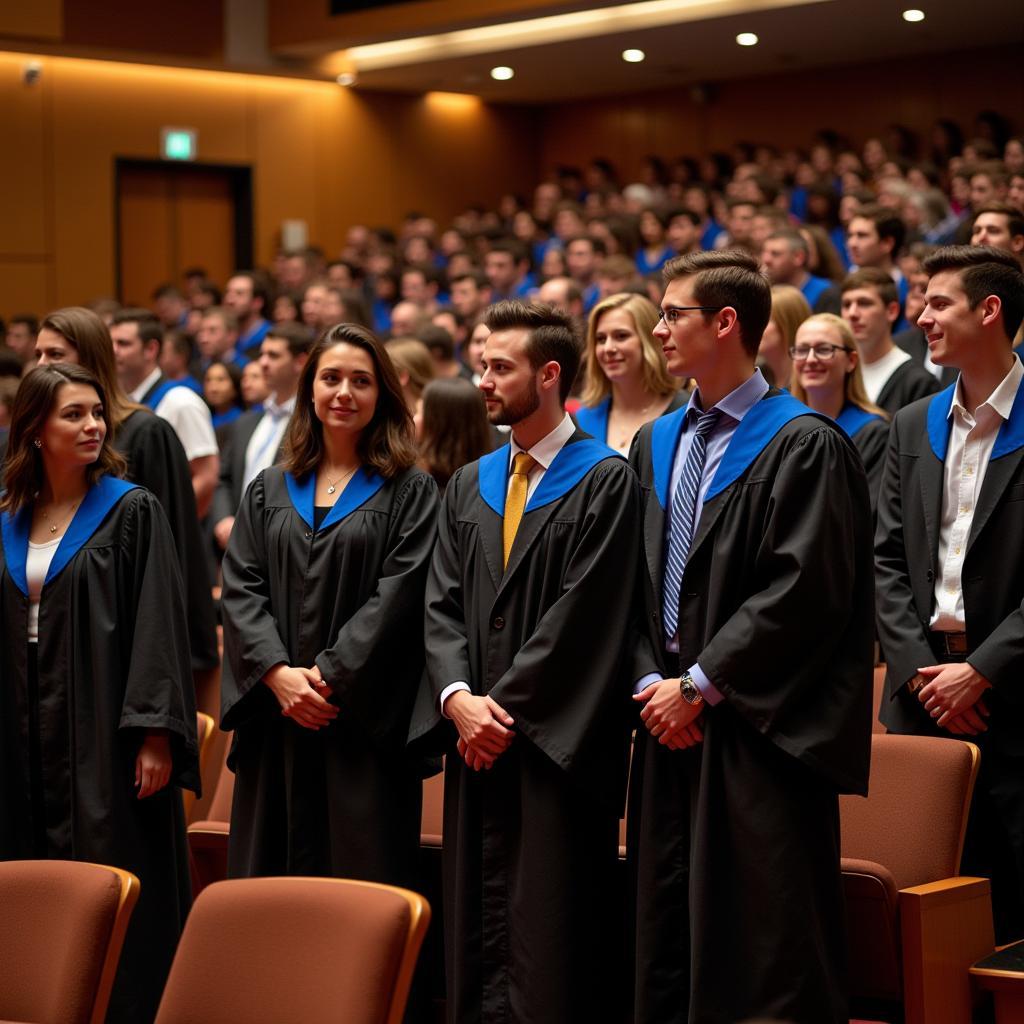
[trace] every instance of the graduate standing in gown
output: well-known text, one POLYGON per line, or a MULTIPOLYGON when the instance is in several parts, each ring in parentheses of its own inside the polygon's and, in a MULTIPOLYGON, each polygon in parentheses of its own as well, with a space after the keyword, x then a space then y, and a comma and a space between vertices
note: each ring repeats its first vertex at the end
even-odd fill
POLYGON ((868 481, 872 512, 874 516, 884 463, 889 431, 889 419, 886 413, 867 399, 859 367, 859 357, 851 330, 845 320, 833 314, 823 313, 810 316, 798 329, 790 353, 795 370, 790 390, 794 397, 814 410, 835 420, 853 441, 862 460, 868 481))
POLYGON ((854 446, 834 424, 766 382, 754 362, 770 307, 769 287, 752 257, 738 250, 682 256, 666 265, 660 337, 671 374, 698 382, 687 408, 642 428, 630 453, 644 496, 646 634, 638 641, 632 675, 641 712, 630 784, 629 848, 636 879, 636 1024, 729 1024, 753 1016, 799 1024, 847 1024, 844 972, 845 931, 840 869, 838 792, 866 792, 870 746, 874 614, 869 501, 866 478, 854 446))
POLYGON ((608 297, 595 306, 589 317, 584 358, 584 381, 580 407, 574 417, 580 429, 625 455, 636 432, 644 423, 684 405, 689 395, 666 371, 659 345, 653 335, 658 311, 644 295, 620 293, 608 297))
POLYGON ((36 344, 36 357, 40 366, 61 361, 81 365, 96 376, 106 393, 113 445, 127 462, 126 478, 150 491, 161 503, 171 529, 185 591, 192 670, 198 687, 207 682, 219 664, 216 622, 204 539, 201 531, 188 460, 173 427, 150 410, 129 400, 118 384, 112 341, 105 323, 92 311, 82 307, 68 307, 49 314, 42 322, 36 344))
POLYGON ((382 345, 365 328, 342 323, 328 330, 314 347, 303 370, 288 430, 284 465, 263 470, 250 485, 239 509, 224 558, 222 604, 225 641, 222 727, 236 731, 228 764, 236 771, 228 870, 234 877, 285 874, 349 877, 412 886, 420 832, 421 778, 405 749, 411 711, 423 668, 423 605, 426 574, 436 531, 438 496, 433 478, 416 467, 412 424, 395 370, 382 345))
POLYGON ((110 864, 137 874, 142 890, 129 926, 107 1020, 135 1024, 153 1019, 190 901, 189 867, 179 786, 199 791, 196 730, 183 595, 171 535, 159 503, 145 490, 118 478, 125 465, 110 443, 111 430, 102 386, 90 372, 70 364, 34 368, 22 382, 15 402, 7 455, 0 565, 0 858, 60 858, 110 864))
POLYGON ((509 300, 490 307, 481 386, 491 422, 512 427, 510 443, 456 472, 445 492, 425 603, 428 678, 417 703, 410 739, 446 756, 444 811, 444 902, 448 1020, 453 1023, 596 1022, 618 1007, 613 943, 618 917, 606 902, 615 880, 618 820, 624 803, 629 689, 623 657, 628 654, 630 607, 639 551, 638 485, 624 458, 576 428, 563 408, 581 359, 569 317, 547 307, 509 300))

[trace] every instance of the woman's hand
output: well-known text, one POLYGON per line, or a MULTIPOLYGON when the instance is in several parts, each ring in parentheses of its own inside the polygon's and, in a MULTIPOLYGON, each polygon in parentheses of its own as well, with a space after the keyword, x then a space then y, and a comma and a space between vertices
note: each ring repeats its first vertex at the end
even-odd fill
POLYGON ((325 699, 330 693, 330 688, 323 683, 318 669, 298 668, 280 664, 268 671, 263 681, 272 691, 280 704, 283 715, 291 718, 301 726, 315 731, 330 724, 337 716, 339 710, 325 699))
POLYGON ((135 785, 138 790, 137 799, 144 799, 164 788, 170 780, 172 761, 169 734, 164 730, 147 730, 146 734, 136 759, 135 770, 135 785))

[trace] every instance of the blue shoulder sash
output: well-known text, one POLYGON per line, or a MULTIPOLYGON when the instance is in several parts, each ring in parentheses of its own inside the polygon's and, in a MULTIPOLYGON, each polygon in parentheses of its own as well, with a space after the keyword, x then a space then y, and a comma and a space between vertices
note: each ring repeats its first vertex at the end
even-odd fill
MULTIPOLYGON (((322 530, 342 520, 375 495, 385 483, 384 478, 366 467, 359 468, 325 517, 320 526, 322 530)), ((305 523, 312 529, 315 521, 314 507, 316 474, 311 472, 298 480, 290 473, 284 474, 287 491, 293 507, 305 523)))

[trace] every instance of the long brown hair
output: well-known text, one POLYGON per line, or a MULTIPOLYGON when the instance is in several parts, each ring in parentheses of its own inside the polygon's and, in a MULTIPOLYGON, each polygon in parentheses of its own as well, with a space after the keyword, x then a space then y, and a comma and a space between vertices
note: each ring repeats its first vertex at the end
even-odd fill
POLYGON ((91 486, 103 475, 123 476, 127 468, 125 460, 112 446, 113 432, 104 388, 96 376, 83 366, 65 363, 34 367, 22 380, 13 403, 4 472, 6 491, 0 499, 0 510, 13 515, 32 503, 44 482, 44 467, 41 453, 34 443, 40 434, 56 403, 60 389, 67 384, 78 384, 93 387, 99 398, 106 430, 97 460, 86 467, 86 481, 91 486))
POLYGON ((110 333, 102 319, 91 310, 84 307, 66 307, 48 314, 40 325, 40 329, 50 329, 60 335, 77 351, 80 365, 91 372, 100 383, 106 398, 104 406, 113 434, 117 431, 120 424, 134 412, 145 407, 129 400, 121 388, 116 375, 116 366, 110 333))
POLYGON ((420 464, 433 476, 439 487, 444 488, 456 470, 488 453, 493 448, 493 440, 486 413, 486 405, 479 389, 463 378, 437 379, 429 383, 423 392, 422 423, 420 449, 420 464))
POLYGON ((357 454, 362 464, 388 479, 413 465, 417 458, 411 414, 406 407, 397 373, 385 348, 371 332, 355 324, 343 323, 328 329, 314 345, 300 378, 295 405, 286 436, 284 468, 298 478, 316 470, 323 456, 323 428, 313 409, 313 388, 320 360, 325 351, 339 344, 348 344, 363 350, 371 357, 378 386, 378 395, 373 417, 361 433, 357 445, 357 454))

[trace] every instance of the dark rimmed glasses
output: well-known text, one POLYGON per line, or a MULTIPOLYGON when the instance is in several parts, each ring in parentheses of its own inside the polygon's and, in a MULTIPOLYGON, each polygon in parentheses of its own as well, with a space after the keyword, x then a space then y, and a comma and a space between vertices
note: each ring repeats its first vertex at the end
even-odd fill
POLYGON ((725 307, 698 306, 678 307, 672 306, 665 309, 659 310, 658 323, 663 321, 669 325, 675 325, 679 318, 679 314, 688 311, 695 311, 714 312, 719 311, 725 307))
POLYGON ((830 362, 838 351, 849 352, 853 350, 845 346, 829 344, 823 344, 812 346, 796 346, 789 348, 788 352, 792 360, 796 362, 806 361, 812 353, 820 362, 830 362))

